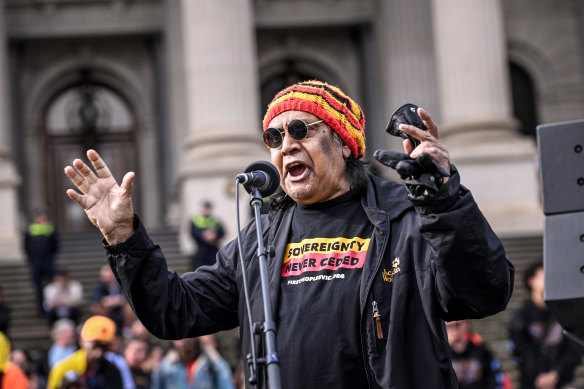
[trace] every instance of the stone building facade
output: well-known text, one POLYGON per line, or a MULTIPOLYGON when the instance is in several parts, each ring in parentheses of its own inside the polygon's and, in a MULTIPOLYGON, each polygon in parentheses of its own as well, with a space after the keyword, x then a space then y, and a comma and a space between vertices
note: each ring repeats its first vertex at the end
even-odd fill
MULTIPOLYGON (((149 227, 174 226, 184 231, 183 250, 190 250, 185 226, 204 199, 212 200, 231 237, 235 234, 234 177, 252 161, 270 158, 260 138, 262 113, 271 96, 290 82, 313 77, 338 85, 361 104, 367 116, 367 155, 379 148, 400 149, 400 140, 389 137, 384 130, 390 114, 406 101, 419 104, 432 114, 463 178, 496 231, 506 237, 542 235, 542 222, 534 131, 536 124, 584 118, 584 4, 571 0, 298 0, 0 0, 0 202, 5 210, 0 215, 0 259, 21 259, 19 236, 35 207, 48 207, 61 232, 76 232, 90 228, 80 210, 64 194, 68 184, 62 168, 89 147, 98 148, 120 180, 126 170, 136 171, 135 199, 138 212, 149 227)), ((240 205, 247 208, 247 195, 240 195, 240 205)))

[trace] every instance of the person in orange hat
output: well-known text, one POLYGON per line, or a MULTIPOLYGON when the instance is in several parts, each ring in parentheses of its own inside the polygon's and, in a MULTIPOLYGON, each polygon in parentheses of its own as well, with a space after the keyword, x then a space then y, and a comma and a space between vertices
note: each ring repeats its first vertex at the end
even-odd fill
POLYGON ((51 369, 47 387, 51 389, 56 389, 61 387, 64 381, 71 382, 78 382, 85 385, 89 389, 123 389, 123 384, 121 374, 117 367, 112 363, 105 359, 105 355, 114 339, 116 331, 116 324, 108 317, 96 315, 89 318, 84 324, 81 331, 80 340, 81 349, 69 357, 59 362, 51 369))
POLYGON ((0 332, 0 389, 27 389, 29 386, 29 380, 20 367, 9 360, 10 354, 10 342, 2 332, 0 332))

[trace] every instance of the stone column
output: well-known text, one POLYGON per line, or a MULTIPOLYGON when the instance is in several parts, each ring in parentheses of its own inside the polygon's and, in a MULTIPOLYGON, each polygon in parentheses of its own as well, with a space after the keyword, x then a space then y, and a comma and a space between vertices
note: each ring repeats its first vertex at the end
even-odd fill
POLYGON ((534 162, 536 153, 534 142, 521 137, 516 130, 516 121, 512 118, 503 20, 500 1, 458 0, 432 0, 432 9, 441 114, 440 129, 442 138, 449 148, 452 160, 460 170, 463 183, 471 189, 480 206, 495 229, 499 234, 541 233, 543 220, 539 203, 537 175, 534 162))
POLYGON ((19 206, 17 194, 17 190, 20 180, 11 157, 11 133, 10 129, 8 92, 9 88, 7 74, 8 74, 7 63, 7 47, 5 31, 4 12, 4 1, 0 0, 0 203, 3 209, 0 215, 0 261, 18 260, 22 258, 22 254, 20 250, 21 244, 21 235, 19 229, 20 225, 19 218, 19 206))
MULTIPOLYGON (((179 162, 180 228, 185 227, 192 216, 199 211, 202 200, 212 200, 215 212, 227 227, 227 237, 233 237, 236 232, 235 225, 234 180, 237 173, 243 171, 251 161, 270 158, 261 139, 258 75, 256 62, 255 31, 252 15, 252 4, 250 0, 179 0, 181 20, 182 65, 184 77, 181 88, 184 93, 184 123, 176 123, 186 131, 185 137, 180 137, 182 148, 179 162)), ((242 215, 246 221, 250 212, 246 196, 241 196, 242 215)), ((183 233, 183 247, 189 241, 183 233)))
MULTIPOLYGON (((379 11, 376 23, 377 39, 380 50, 383 105, 380 109, 384 127, 390 116, 397 108, 406 103, 414 103, 425 108, 434 118, 439 119, 439 112, 432 33, 431 12, 428 6, 428 0, 385 0, 379 2, 379 11)), ((402 151, 402 142, 401 138, 392 137, 381 133, 387 148, 402 151)))

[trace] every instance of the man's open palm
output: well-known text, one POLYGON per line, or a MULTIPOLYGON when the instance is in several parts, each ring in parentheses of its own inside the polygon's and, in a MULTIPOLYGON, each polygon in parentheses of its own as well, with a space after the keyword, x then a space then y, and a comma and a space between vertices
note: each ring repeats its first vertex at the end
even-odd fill
POLYGON ((71 189, 66 190, 67 195, 84 209, 90 221, 99 228, 110 245, 127 239, 133 232, 133 207, 131 196, 134 175, 133 171, 125 174, 120 187, 115 180, 106 164, 95 150, 87 150, 87 157, 93 166, 95 172, 80 159, 74 159, 73 164, 74 168, 70 166, 64 168, 65 173, 81 193, 71 189))

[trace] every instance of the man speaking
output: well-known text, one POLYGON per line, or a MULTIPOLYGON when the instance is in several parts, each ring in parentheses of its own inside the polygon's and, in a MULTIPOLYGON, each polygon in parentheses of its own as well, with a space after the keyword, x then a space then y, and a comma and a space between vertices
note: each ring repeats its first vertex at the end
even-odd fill
MULTIPOLYGON (((365 149, 364 115, 359 106, 341 90, 318 80, 294 84, 277 94, 268 107, 263 122, 264 138, 280 176, 280 189, 272 198, 269 214, 262 215, 265 243, 275 247, 275 255, 268 260, 270 293, 277 329, 277 347, 280 357, 282 388, 454 388, 457 381, 450 362, 444 320, 477 319, 504 310, 512 293, 514 269, 506 257, 503 246, 479 210, 469 191, 460 184, 459 176, 430 116, 422 109, 416 110, 427 131, 409 124, 399 124, 399 130, 411 138, 404 141, 405 156, 382 150, 375 153, 376 159, 411 178, 407 187, 369 174, 362 159, 365 149)), ((241 326, 242 354, 247 355, 251 348, 242 287, 242 271, 246 272, 251 293, 251 312, 256 321, 263 317, 255 225, 251 222, 242 232, 242 252, 246 269, 238 263, 238 242, 232 241, 219 251, 215 265, 179 276, 168 269, 163 255, 133 211, 131 196, 134 173, 127 173, 119 186, 98 154, 91 149, 86 153, 95 171, 78 158, 64 170, 81 193, 68 189, 68 196, 84 208, 89 218, 104 234, 108 259, 137 316, 155 336, 171 339, 198 336, 241 326)))

